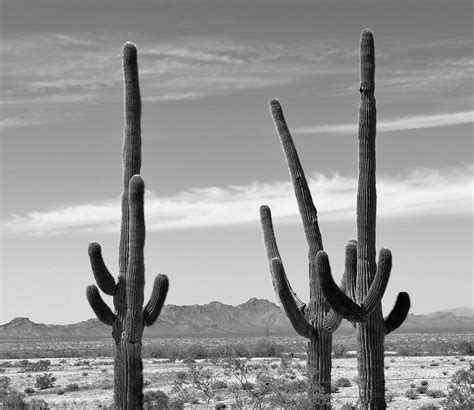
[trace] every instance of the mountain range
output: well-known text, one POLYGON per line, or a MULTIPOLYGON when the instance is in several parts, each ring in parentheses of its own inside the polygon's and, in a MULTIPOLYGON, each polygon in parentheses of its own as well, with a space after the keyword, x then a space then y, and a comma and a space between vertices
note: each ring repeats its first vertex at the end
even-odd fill
MULTIPOLYGON (((144 337, 157 337, 162 336, 171 337, 236 336, 291 335, 296 334, 282 309, 268 300, 252 298, 246 302, 236 306, 228 305, 218 302, 201 305, 165 305, 159 318, 153 326, 145 328, 144 337)), ((59 325, 35 323, 26 318, 16 318, 0 327, 0 340, 13 339, 68 339, 109 337, 112 329, 95 319, 91 319, 70 325, 59 325)), ((403 333, 474 333, 474 308, 457 308, 423 315, 409 314, 403 325, 396 332, 403 333)), ((354 331, 352 324, 344 320, 337 332, 344 333, 349 333, 354 331)))

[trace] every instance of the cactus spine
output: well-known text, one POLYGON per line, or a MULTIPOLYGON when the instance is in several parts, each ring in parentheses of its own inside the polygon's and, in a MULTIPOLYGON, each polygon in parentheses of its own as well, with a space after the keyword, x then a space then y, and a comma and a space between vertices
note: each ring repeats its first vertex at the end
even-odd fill
POLYGON ((164 275, 158 275, 155 280, 151 297, 147 305, 143 309, 144 295, 144 257, 143 253, 145 241, 144 200, 144 183, 139 174, 141 165, 141 99, 140 95, 136 45, 127 42, 123 48, 123 56, 125 115, 125 122, 123 152, 123 184, 121 229, 119 251, 119 274, 117 283, 106 267, 102 257, 100 244, 91 242, 88 249, 92 270, 98 286, 104 293, 113 297, 115 313, 109 308, 100 295, 98 288, 94 285, 89 286, 86 292, 87 298, 98 319, 112 327, 112 334, 116 347, 114 371, 114 395, 115 407, 121 409, 139 409, 143 407, 143 382, 141 352, 141 343, 144 327, 152 325, 158 317, 165 300, 169 285, 168 278, 164 275))
MULTIPOLYGON (((310 296, 309 305, 305 305, 292 289, 285 273, 277 245, 272 222, 270 208, 264 204, 260 209, 260 216, 268 262, 276 295, 296 332, 309 340, 307 362, 310 381, 308 393, 315 408, 328 408, 327 403, 318 403, 315 393, 322 388, 326 393, 330 393, 331 377, 332 332, 338 328, 342 319, 341 315, 330 309, 318 284, 316 268, 314 263, 317 253, 323 249, 322 237, 319 229, 317 213, 298 155, 278 100, 270 100, 270 109, 281 143, 288 167, 299 209, 309 250, 309 278, 310 296)), ((343 278, 341 288, 345 288, 346 278, 352 275, 356 262, 354 252, 346 252, 346 267, 343 278)))
POLYGON ((377 265, 375 248, 376 228, 376 187, 375 168, 376 104, 374 94, 375 53, 373 35, 371 31, 366 29, 362 32, 360 40, 360 88, 361 100, 359 110, 359 173, 357 203, 357 245, 352 244, 357 254, 357 269, 354 277, 350 279, 350 285, 340 291, 332 278, 327 255, 322 251, 317 254, 316 263, 318 274, 318 281, 331 307, 346 318, 357 322, 357 347, 360 406, 364 409, 386 409, 384 370, 384 336, 400 326, 406 317, 410 306, 410 300, 407 293, 401 292, 390 315, 384 319, 382 315, 381 301, 388 282, 392 264, 392 255, 388 249, 381 249, 377 265))

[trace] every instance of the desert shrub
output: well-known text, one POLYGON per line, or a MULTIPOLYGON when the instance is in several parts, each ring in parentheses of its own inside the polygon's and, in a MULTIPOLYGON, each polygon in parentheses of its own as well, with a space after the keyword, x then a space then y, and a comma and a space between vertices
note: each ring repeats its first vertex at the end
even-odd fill
POLYGON ((49 409, 49 407, 46 401, 42 399, 35 398, 35 399, 30 400, 28 404, 28 409, 31 410, 45 410, 49 409))
POLYGON ((472 356, 474 353, 474 347, 471 341, 463 340, 459 342, 456 347, 459 354, 464 355, 468 355, 472 356))
POLYGON ((420 394, 425 394, 427 391, 428 390, 426 386, 418 386, 416 389, 416 391, 420 394))
POLYGON ((22 372, 45 372, 49 370, 49 367, 51 363, 50 360, 40 360, 36 362, 30 362, 27 360, 19 362, 22 368, 23 369, 19 371, 22 372))
POLYGON ((350 387, 351 385, 351 383, 349 379, 344 377, 342 377, 338 379, 334 382, 334 385, 337 387, 350 387))
POLYGON ((444 391, 440 390, 427 390, 426 395, 432 398, 441 398, 446 397, 446 393, 444 391))
POLYGON ((169 401, 169 397, 163 391, 159 390, 153 391, 148 391, 144 393, 143 404, 144 402, 144 409, 164 409, 168 408, 169 401))
POLYGON ((76 383, 71 383, 67 385, 64 390, 67 392, 78 391, 79 389, 79 385, 76 383))
POLYGON ((421 386, 428 386, 428 381, 424 380, 423 379, 420 383, 421 386))
POLYGON ((259 339, 254 349, 253 354, 254 357, 277 357, 281 356, 282 352, 282 347, 271 341, 267 339, 259 339))
POLYGON ((349 403, 345 403, 341 405, 340 409, 343 410, 355 410, 357 407, 356 406, 349 403))
POLYGON ((456 408, 472 408, 474 405, 473 393, 474 394, 473 386, 474 382, 474 369, 472 363, 469 369, 461 369, 455 372, 452 376, 448 388, 448 392, 446 401, 449 408, 453 407, 456 408))
POLYGON ((50 388, 54 386, 54 381, 55 383, 56 379, 52 374, 53 373, 44 373, 44 375, 40 375, 36 377, 36 381, 35 386, 36 387, 42 390, 50 388))
POLYGON ((395 393, 388 391, 386 391, 385 396, 386 403, 391 403, 393 400, 395 396, 395 393))
POLYGON ((57 392, 57 395, 64 395, 65 391, 63 389, 59 389, 57 392))
POLYGON ((333 346, 333 349, 334 357, 339 358, 340 358, 344 357, 347 351, 347 347, 346 346, 342 344, 338 344, 338 345, 333 346))
POLYGON ((0 392, 4 392, 8 391, 11 383, 11 379, 9 377, 5 376, 1 376, 0 379, 0 392))
POLYGON ((411 383, 410 386, 411 389, 415 389, 416 388, 416 384, 415 383, 411 383))
POLYGON ((83 376, 85 377, 88 376, 88 372, 83 372, 82 375, 83 376))
POLYGON ((407 390, 406 389, 405 396, 406 397, 411 400, 417 399, 419 397, 418 393, 415 388, 411 388, 407 390))
POLYGON ((203 359, 210 356, 208 351, 205 347, 198 343, 195 343, 190 346, 187 350, 186 354, 186 358, 195 359, 193 360, 199 359, 203 359))
POLYGON ((217 390, 221 390, 226 388, 228 387, 227 382, 226 382, 223 380, 218 380, 214 382, 212 388, 217 390))
POLYGON ((31 387, 27 387, 24 391, 25 393, 30 394, 34 393, 36 391, 31 387))
POLYGON ((431 362, 429 366, 434 367, 440 366, 439 365, 439 363, 437 362, 431 362))
POLYGON ((12 390, 5 394, 2 398, 2 403, 4 408, 9 409, 21 410, 26 409, 26 403, 24 402, 25 394, 16 390, 12 390))

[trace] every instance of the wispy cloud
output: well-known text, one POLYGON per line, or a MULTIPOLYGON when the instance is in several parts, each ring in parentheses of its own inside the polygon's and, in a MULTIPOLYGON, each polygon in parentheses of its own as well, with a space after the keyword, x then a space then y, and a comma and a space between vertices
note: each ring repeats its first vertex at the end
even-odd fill
MULTIPOLYGON (((465 111, 461 112, 413 116, 408 116, 392 119, 379 121, 377 124, 377 132, 383 132, 440 127, 472 123, 474 122, 474 111, 465 111)), ((294 133, 307 134, 318 134, 322 133, 331 134, 348 134, 357 132, 358 127, 357 123, 348 123, 346 124, 330 124, 315 126, 308 126, 298 127, 293 130, 294 133)))
MULTIPOLYGON (((290 182, 277 181, 269 183, 255 182, 249 185, 218 187, 194 188, 161 198, 150 192, 146 193, 146 217, 148 231, 186 229, 204 227, 210 227, 257 222, 259 205, 264 204, 270 205, 275 219, 290 223, 298 221, 299 216, 290 182)), ((471 215, 473 203, 472 192, 472 179, 474 165, 444 170, 418 169, 407 174, 393 177, 379 177, 377 185, 378 191, 378 215, 382 218, 398 218, 435 215, 471 215)), ((31 212, 24 215, 16 215, 1 224, 4 235, 43 235, 62 234, 87 231, 106 232, 117 231, 120 223, 120 206, 118 199, 90 204, 81 204, 43 212, 31 212)), ((321 217, 326 221, 354 220, 357 181, 355 177, 334 174, 329 176, 314 173, 309 180, 310 186, 321 217)))

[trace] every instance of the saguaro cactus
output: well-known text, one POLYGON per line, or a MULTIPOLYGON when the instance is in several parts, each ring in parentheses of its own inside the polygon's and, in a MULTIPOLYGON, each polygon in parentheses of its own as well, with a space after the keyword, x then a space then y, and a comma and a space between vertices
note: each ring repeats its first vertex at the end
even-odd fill
POLYGON ((357 254, 357 269, 353 271, 354 275, 347 278, 346 288, 339 290, 332 278, 327 255, 324 251, 318 252, 315 262, 319 284, 331 307, 346 318, 357 322, 357 342, 360 406, 364 409, 386 409, 384 370, 384 336, 399 327, 406 318, 410 305, 409 295, 404 292, 399 293, 395 306, 387 318, 382 317, 381 300, 388 282, 392 264, 392 257, 390 251, 382 248, 377 266, 375 258, 376 232, 376 185, 375 168, 376 104, 374 94, 375 53, 373 35, 370 30, 364 30, 361 35, 360 44, 360 88, 361 100, 359 110, 359 173, 357 203, 357 243, 349 244, 357 254))
MULTIPOLYGON (((322 237, 319 229, 317 213, 298 155, 278 100, 270 100, 270 109, 282 146, 292 181, 309 249, 309 278, 310 296, 309 305, 305 305, 292 289, 286 276, 277 245, 272 223, 270 208, 264 204, 260 209, 260 216, 264 239, 272 280, 276 295, 296 332, 309 340, 307 362, 310 379, 309 394, 315 407, 323 408, 328 407, 323 403, 317 403, 315 393, 322 387, 326 393, 330 393, 331 377, 332 332, 338 328, 342 319, 341 315, 330 309, 317 282, 315 261, 317 253, 323 249, 322 237)), ((344 290, 347 276, 352 276, 356 266, 355 252, 348 248, 346 255, 345 270, 341 287, 344 290)))
POLYGON ((98 286, 105 293, 113 297, 115 314, 107 305, 101 297, 97 287, 93 284, 87 288, 87 298, 98 319, 112 327, 112 334, 116 347, 114 374, 114 397, 116 409, 138 409, 143 407, 143 384, 141 352, 141 343, 144 327, 152 325, 158 318, 166 297, 169 285, 168 278, 164 275, 158 275, 155 280, 151 297, 147 305, 143 309, 144 293, 144 259, 143 252, 145 241, 144 200, 144 183, 139 174, 141 165, 141 103, 138 74, 137 51, 135 44, 126 43, 123 48, 123 61, 125 97, 125 124, 123 150, 123 178, 122 215, 119 252, 119 274, 117 283, 106 267, 102 257, 100 244, 91 242, 88 249, 92 270, 98 286))

